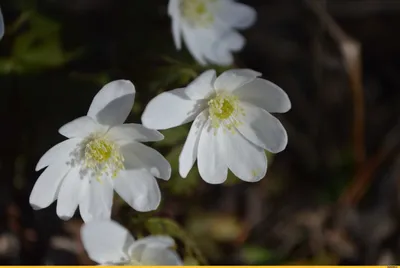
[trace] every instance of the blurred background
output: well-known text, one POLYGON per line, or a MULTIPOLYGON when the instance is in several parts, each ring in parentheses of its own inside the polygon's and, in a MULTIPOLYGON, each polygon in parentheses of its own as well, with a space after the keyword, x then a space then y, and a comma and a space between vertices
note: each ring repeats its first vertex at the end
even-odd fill
MULTIPOLYGON (((269 169, 263 181, 252 184, 243 182, 231 176, 224 185, 208 185, 199 178, 197 169, 192 170, 187 179, 182 179, 177 172, 178 156, 188 131, 189 125, 163 132, 166 139, 153 145, 165 155, 174 168, 170 182, 159 181, 164 201, 155 213, 137 213, 115 198, 113 217, 131 230, 135 236, 160 233, 172 235, 178 241, 178 251, 187 264, 236 264, 259 265, 298 264, 394 264, 400 262, 400 121, 400 40, 398 33, 400 22, 400 0, 240 0, 258 10, 257 25, 243 32, 247 39, 247 46, 236 57, 236 66, 255 69, 285 90, 292 101, 292 111, 277 116, 283 123, 289 134, 288 149, 277 155, 269 155, 269 169)), ((220 73, 225 68, 197 65, 185 49, 179 52, 174 49, 166 0, 0 0, 7 31, 0 44, 0 264, 30 265, 47 264, 92 264, 86 255, 79 238, 80 216, 66 222, 58 220, 54 206, 34 212, 28 202, 30 192, 40 173, 34 170, 37 160, 51 147, 64 139, 57 131, 60 126, 86 113, 93 97, 106 82, 116 79, 130 79, 136 86, 137 94, 134 109, 128 121, 138 123, 145 104, 160 92, 184 86, 205 69, 216 68, 220 73)))

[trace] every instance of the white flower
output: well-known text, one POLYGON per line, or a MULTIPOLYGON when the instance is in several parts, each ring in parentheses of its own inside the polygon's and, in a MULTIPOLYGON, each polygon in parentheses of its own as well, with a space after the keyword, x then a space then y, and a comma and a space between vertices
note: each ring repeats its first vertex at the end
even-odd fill
POLYGON ((30 204, 35 209, 46 208, 57 199, 56 213, 61 219, 68 219, 72 217, 78 206, 82 217, 85 222, 98 218, 110 218, 113 196, 113 189, 132 207, 139 211, 147 211, 154 210, 158 207, 161 197, 160 191, 154 176, 166 180, 170 178, 171 170, 170 166, 163 156, 153 149, 139 142, 158 141, 163 139, 163 135, 157 131, 148 129, 139 124, 123 124, 130 112, 134 102, 135 92, 134 85, 128 80, 118 80, 109 83, 102 88, 94 98, 86 116, 81 117, 70 122, 60 128, 59 133, 68 138, 47 151, 38 162, 36 170, 47 167, 40 176, 34 186, 30 196, 30 204))
POLYGON ((98 220, 84 224, 81 230, 81 236, 83 245, 91 260, 103 265, 127 265, 131 266, 156 265, 183 265, 180 257, 171 249, 175 244, 173 239, 168 236, 149 236, 143 239, 135 240, 129 232, 122 226, 116 222, 111 220, 98 220))
POLYGON ((267 160, 264 149, 274 153, 284 150, 287 144, 287 134, 281 123, 269 113, 285 113, 292 107, 286 92, 271 82, 257 77, 262 74, 248 69, 237 69, 224 72, 217 78, 214 70, 209 70, 203 73, 185 88, 180 88, 160 94, 149 102, 142 116, 143 125, 153 129, 168 129, 194 120, 179 158, 179 171, 181 176, 185 178, 197 159, 200 176, 207 182, 213 184, 223 183, 226 179, 228 167, 237 177, 245 181, 255 182, 265 177, 267 166, 267 160))
POLYGON ((234 29, 246 29, 255 23, 256 13, 254 9, 244 4, 238 3, 233 0, 169 0, 168 13, 172 20, 172 31, 176 48, 181 50, 181 33, 189 51, 198 62, 203 65, 210 63, 222 65, 228 65, 232 64, 233 60, 232 52, 240 51, 243 47, 245 43, 245 38, 234 29))

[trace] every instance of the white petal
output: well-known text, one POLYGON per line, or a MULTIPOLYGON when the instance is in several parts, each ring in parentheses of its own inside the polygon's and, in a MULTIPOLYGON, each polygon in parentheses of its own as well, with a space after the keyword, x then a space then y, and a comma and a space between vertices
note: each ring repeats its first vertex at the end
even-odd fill
POLYGON ((142 251, 141 262, 145 265, 154 265, 165 266, 169 265, 171 266, 178 265, 182 265, 182 262, 179 256, 173 251, 169 249, 165 249, 157 247, 147 247, 142 251))
POLYGON ((59 194, 57 199, 57 203, 56 212, 60 219, 65 220, 69 220, 74 214, 76 210, 81 199, 82 184, 84 178, 80 174, 80 168, 76 167, 69 171, 62 183, 60 189, 59 194))
POLYGON ((201 103, 198 101, 190 100, 185 93, 185 88, 180 88, 165 92, 157 96, 149 102, 142 115, 141 119, 144 126, 148 128, 162 130, 178 126, 184 124, 193 120, 201 110, 201 103))
POLYGON ((168 248, 173 247, 175 244, 175 240, 168 236, 158 235, 152 235, 136 240, 132 245, 131 249, 132 249, 137 246, 144 244, 147 247, 151 247, 168 248))
POLYGON ((122 170, 114 180, 114 187, 117 193, 133 208, 138 211, 142 212, 146 212, 151 211, 157 209, 160 203, 161 199, 161 195, 160 190, 155 178, 146 170, 122 170))
POLYGON ((41 157, 36 166, 35 170, 37 171, 53 163, 59 159, 61 158, 64 159, 68 156, 70 152, 72 152, 74 148, 78 145, 81 140, 82 139, 68 139, 54 146, 50 149, 41 157))
POLYGON ((209 50, 207 48, 212 41, 210 39, 210 35, 206 40, 205 38, 206 34, 204 34, 204 30, 201 30, 193 28, 189 26, 184 23, 183 25, 182 23, 182 30, 183 38, 189 51, 199 64, 204 65, 208 64, 207 63, 204 57, 204 51, 205 51, 209 50))
POLYGON ((103 178, 99 181, 93 178, 86 185, 87 189, 85 193, 79 206, 81 216, 84 222, 88 222, 93 220, 108 219, 111 217, 111 211, 113 199, 113 194, 114 192, 113 187, 109 181, 109 178, 103 178))
POLYGON ((247 83, 251 82, 259 76, 261 76, 261 73, 254 71, 250 69, 233 69, 224 72, 217 78, 214 84, 214 88, 217 90, 223 90, 232 91, 242 86, 247 83))
POLYGON ((110 263, 116 263, 126 261, 128 260, 128 248, 134 243, 134 239, 127 229, 116 222, 111 220, 96 220, 84 224, 81 230, 82 243, 90 258, 94 261, 101 264, 110 263))
POLYGON ((215 70, 207 70, 201 74, 186 87, 186 94, 190 99, 195 100, 199 100, 208 98, 210 95, 214 93, 213 84, 216 78, 216 74, 215 70))
POLYGON ((171 16, 175 15, 179 13, 179 6, 180 0, 169 0, 168 9, 168 14, 171 16))
POLYGON ((74 138, 78 137, 80 138, 84 138, 91 134, 92 133, 106 130, 107 129, 99 125, 91 118, 87 116, 83 116, 83 117, 78 118, 64 125, 59 129, 59 133, 64 136, 68 138, 74 138))
POLYGON ((198 151, 198 166, 200 175, 205 182, 212 184, 219 184, 224 182, 227 178, 227 167, 225 163, 224 164, 222 149, 223 144, 220 140, 220 136, 223 135, 221 127, 218 129, 216 133, 215 133, 213 128, 210 125, 209 119, 202 130, 199 142, 198 151))
POLYGON ((97 94, 94 98, 90 107, 87 115, 93 118, 99 123, 103 125, 112 126, 123 124, 126 119, 130 113, 134 102, 135 94, 135 87, 130 81, 126 80, 117 80, 109 83, 104 86, 97 94))
POLYGON ((121 147, 121 151, 125 159, 125 169, 132 169, 145 168, 154 176, 165 180, 169 180, 171 173, 171 167, 169 163, 159 152, 154 149, 140 143, 133 143, 127 144, 121 147))
POLYGON ((174 240, 170 237, 168 236, 157 235, 153 236, 148 236, 144 238, 138 240, 134 242, 131 246, 128 251, 131 257, 135 260, 139 262, 142 260, 142 256, 145 248, 149 247, 156 248, 167 249, 172 247, 176 245, 175 244, 174 240))
POLYGON ((232 134, 231 132, 226 132, 223 140, 224 144, 223 148, 224 152, 224 158, 227 164, 229 169, 233 172, 234 175, 243 180, 249 182, 256 182, 265 177, 266 172, 267 168, 267 159, 263 148, 257 147, 246 139, 240 133, 236 132, 232 134))
POLYGON ((237 128, 243 135, 245 137, 256 145, 265 149, 273 153, 277 153, 283 151, 286 147, 288 139, 286 131, 280 121, 265 110, 244 102, 241 102, 241 105, 244 110, 244 116, 240 120, 243 124, 239 125, 237 128))
POLYGON ((257 14, 254 8, 240 3, 229 1, 218 9, 218 15, 217 13, 218 18, 222 20, 225 23, 232 27, 239 29, 245 29, 253 25, 256 20, 257 14))
POLYGON ((181 177, 186 178, 186 177, 193 166, 196 160, 198 151, 198 146, 200 138, 200 135, 205 124, 207 120, 208 111, 205 110, 199 114, 196 118, 191 126, 189 133, 182 150, 179 157, 179 172, 181 177))
POLYGON ((3 29, 5 29, 4 24, 3 16, 0 8, 0 38, 1 40, 4 35, 5 30, 3 29))
POLYGON ((180 28, 181 20, 179 12, 179 0, 170 0, 169 2, 168 9, 168 13, 172 20, 172 32, 175 45, 178 50, 182 49, 181 48, 181 35, 180 37, 181 30, 180 28))
POLYGON ((60 185, 65 176, 68 172, 69 168, 65 159, 57 159, 57 161, 53 163, 48 167, 44 170, 36 182, 34 186, 30 195, 29 202, 33 209, 42 209, 47 207, 56 200, 58 193, 60 185))
POLYGON ((237 89, 234 93, 238 96, 240 100, 245 101, 264 109, 269 112, 274 113, 284 113, 291 109, 291 103, 288 96, 281 88, 274 84, 264 79, 257 78, 253 81, 237 89))
POLYGON ((245 40, 243 36, 235 31, 228 31, 223 34, 220 38, 212 43, 210 48, 206 55, 207 59, 211 62, 215 64, 222 65, 230 65, 234 62, 234 58, 231 51, 239 51, 243 48, 245 44, 245 40))
POLYGON ((140 124, 136 124, 130 123, 132 124, 125 124, 117 126, 111 128, 107 134, 115 141, 138 141, 142 142, 157 141, 163 140, 164 136, 159 132, 155 130, 147 128, 140 124))

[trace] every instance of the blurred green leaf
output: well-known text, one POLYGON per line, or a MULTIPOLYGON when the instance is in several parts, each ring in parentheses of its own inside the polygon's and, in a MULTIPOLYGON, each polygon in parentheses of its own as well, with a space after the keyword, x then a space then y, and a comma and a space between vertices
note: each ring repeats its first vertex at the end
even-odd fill
POLYGON ((0 71, 4 73, 13 72, 23 72, 40 71, 41 69, 58 67, 77 57, 83 50, 79 50, 72 52, 64 52, 60 35, 60 25, 57 23, 33 11, 29 11, 21 14, 13 29, 15 31, 23 25, 28 24, 28 30, 17 35, 14 42, 10 58, 4 58, 0 60, 0 71))
POLYGON ((273 254, 269 249, 258 246, 245 245, 241 251, 241 255, 244 263, 251 265, 262 265, 269 264, 275 259, 273 254))

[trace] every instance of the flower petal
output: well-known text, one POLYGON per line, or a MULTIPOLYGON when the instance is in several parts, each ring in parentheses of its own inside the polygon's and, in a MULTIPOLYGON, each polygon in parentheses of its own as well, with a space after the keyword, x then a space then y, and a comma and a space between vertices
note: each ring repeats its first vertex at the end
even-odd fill
POLYGON ((232 91, 242 86, 247 83, 251 82, 259 76, 261 76, 261 73, 254 71, 250 69, 234 69, 223 72, 218 78, 217 78, 214 84, 214 88, 218 91, 219 90, 223 90, 232 91))
POLYGON ((208 98, 210 95, 214 93, 213 84, 216 78, 216 71, 214 70, 207 70, 201 74, 186 87, 186 94, 190 99, 195 100, 199 100, 208 98))
POLYGON ((181 34, 180 23, 181 25, 179 10, 179 0, 170 0, 168 6, 168 13, 172 20, 172 32, 175 45, 178 50, 182 49, 181 48, 181 39, 180 32, 181 34))
POLYGON ((253 81, 237 89, 234 93, 238 96, 240 100, 245 101, 264 109, 269 112, 274 113, 284 113, 291 109, 291 103, 288 96, 281 88, 267 80, 258 78, 253 81))
POLYGON ((64 125, 59 129, 59 133, 64 136, 68 138, 77 138, 75 137, 83 138, 87 137, 89 135, 94 132, 107 130, 103 127, 99 125, 91 118, 87 116, 83 116, 83 117, 78 118, 64 125))
POLYGON ((38 171, 47 166, 48 166, 56 161, 61 158, 64 159, 68 156, 70 152, 72 152, 75 147, 81 142, 81 139, 68 139, 54 146, 50 149, 41 157, 36 166, 35 170, 38 171))
POLYGON ((201 103, 198 101, 190 100, 185 93, 185 88, 180 88, 162 93, 150 101, 144 111, 141 118, 144 126, 148 128, 162 130, 178 126, 184 124, 193 120, 201 110, 201 103))
POLYGON ((245 29, 251 26, 255 23, 257 15, 255 9, 249 6, 239 3, 231 1, 223 2, 221 3, 226 3, 218 9, 217 17, 225 23, 229 25, 229 27, 233 27, 239 29, 245 29))
POLYGON ((196 160, 198 151, 198 146, 200 138, 200 135, 205 124, 207 120, 208 111, 205 110, 199 114, 196 118, 191 126, 189 133, 182 150, 179 157, 179 172, 182 178, 186 178, 186 177, 193 166, 196 160))
POLYGON ((0 8, 0 38, 1 40, 4 35, 5 30, 3 29, 5 29, 4 24, 3 16, 0 8))
POLYGON ((191 55, 195 58, 198 63, 202 65, 206 65, 207 63, 204 57, 204 51, 208 51, 205 48, 209 47, 209 44, 212 43, 212 35, 206 33, 212 31, 210 30, 197 29, 191 27, 184 22, 181 27, 182 27, 182 35, 186 45, 191 55), (209 37, 207 39, 203 38, 207 36, 209 37))
POLYGON ((69 170, 66 159, 59 159, 44 170, 36 182, 34 186, 30 195, 29 202, 33 209, 37 210, 42 209, 47 207, 56 200, 61 183, 65 176, 69 170))
POLYGON ((245 40, 243 36, 235 31, 227 31, 219 37, 220 38, 212 43, 208 52, 204 54, 210 62, 215 64, 222 65, 230 65, 233 63, 234 59, 232 51, 239 51, 243 48, 245 44, 245 40))
POLYGON ((223 140, 224 144, 223 148, 224 152, 224 158, 229 168, 233 173, 237 177, 247 182, 256 182, 264 178, 267 170, 267 159, 264 150, 261 148, 256 146, 250 142, 239 133, 238 132, 232 133, 227 131, 223 140))
POLYGON ((121 151, 125 159, 125 169, 132 169, 145 168, 154 176, 165 180, 169 180, 171 173, 171 167, 169 163, 159 152, 152 148, 147 146, 136 142, 134 143, 127 144, 121 147, 121 151))
POLYGON ((223 154, 222 149, 221 138, 223 138, 223 133, 221 128, 214 130, 210 125, 209 119, 202 130, 199 142, 198 149, 198 166, 200 175, 205 182, 212 184, 219 184, 224 182, 227 178, 227 167, 223 160, 223 154))
POLYGON ((240 121, 244 123, 240 125, 236 128, 242 133, 242 135, 256 145, 265 149, 273 153, 277 153, 283 151, 286 147, 288 140, 286 131, 280 121, 265 110, 244 102, 241 102, 241 105, 244 110, 244 114, 240 121))
POLYGON ((114 180, 114 187, 117 193, 133 208, 138 211, 142 212, 146 212, 151 211, 157 209, 160 203, 161 199, 161 195, 160 190, 155 178, 146 170, 142 169, 143 170, 123 170, 119 172, 118 176, 114 180))
POLYGON ((82 193, 81 195, 83 179, 80 174, 80 168, 76 167, 69 171, 62 183, 60 189, 57 200, 57 204, 56 211, 59 218, 63 220, 69 220, 74 214, 76 210, 81 199, 82 193))
POLYGON ((113 196, 114 192, 113 187, 109 181, 109 178, 103 178, 99 181, 94 178, 87 182, 87 188, 81 202, 79 206, 81 216, 84 222, 88 222, 94 220, 109 219, 111 216, 111 212, 113 200, 113 196))
POLYGON ((143 251, 141 257, 141 263, 145 264, 146 265, 158 265, 163 266, 172 265, 170 266, 178 265, 182 265, 182 261, 178 255, 173 251, 169 249, 166 249, 158 247, 146 247, 143 251))
POLYGON ((104 86, 97 94, 94 98, 90 107, 87 115, 93 118, 99 123, 103 125, 112 126, 123 124, 126 119, 130 113, 134 102, 135 94, 135 87, 130 81, 126 80, 117 80, 109 83, 104 86))
POLYGON ((142 260, 142 255, 145 248, 148 247, 164 249, 173 248, 171 247, 175 246, 175 242, 171 237, 167 236, 160 235, 157 235, 153 236, 148 236, 144 238, 139 239, 132 244, 128 251, 131 257, 139 262, 142 260))
POLYGON ((122 141, 138 141, 143 142, 156 141, 160 141, 164 139, 164 136, 159 132, 155 130, 147 128, 140 124, 136 124, 130 123, 132 124, 125 124, 117 126, 111 128, 107 134, 114 140, 117 141, 121 140, 122 141))
POLYGON ((149 247, 169 248, 175 246, 175 241, 171 237, 162 235, 151 235, 137 240, 133 243, 131 249, 132 249, 137 246, 143 244, 149 247))
POLYGON ((129 260, 127 253, 129 247, 134 243, 134 239, 127 229, 116 222, 111 220, 96 220, 84 224, 81 230, 82 243, 90 258, 91 259, 99 264, 123 262, 129 260))

